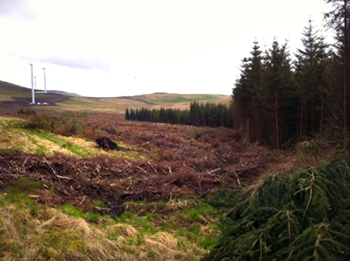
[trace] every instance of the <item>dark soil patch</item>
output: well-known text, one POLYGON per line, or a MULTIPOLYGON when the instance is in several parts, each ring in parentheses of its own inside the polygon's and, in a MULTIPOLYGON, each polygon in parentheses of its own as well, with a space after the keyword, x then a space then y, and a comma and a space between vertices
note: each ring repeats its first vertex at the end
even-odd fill
POLYGON ((57 103, 59 103, 64 101, 70 98, 69 96, 51 93, 44 93, 46 94, 41 94, 40 97, 36 97, 35 99, 36 103, 40 103, 42 105, 37 105, 33 106, 29 104, 33 101, 32 100, 31 96, 29 97, 11 97, 14 99, 11 101, 3 101, 2 104, 1 109, 4 113, 12 115, 18 111, 20 109, 25 109, 30 107, 37 111, 41 111, 40 107, 44 109, 47 106, 42 104, 47 102, 47 105, 52 106, 57 106, 56 102, 57 103))

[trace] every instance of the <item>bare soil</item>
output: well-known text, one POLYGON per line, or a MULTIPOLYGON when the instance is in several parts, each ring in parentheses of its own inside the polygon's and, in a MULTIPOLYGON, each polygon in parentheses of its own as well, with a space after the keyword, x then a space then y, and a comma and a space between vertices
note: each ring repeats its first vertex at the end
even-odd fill
MULTIPOLYGON (((31 98, 29 97, 12 97, 14 101, 3 101, 2 103, 1 110, 6 113, 11 115, 13 111, 17 111, 16 112, 20 109, 26 108, 30 107, 31 98)), ((53 106, 57 106, 57 103, 63 102, 71 97, 59 94, 52 93, 48 93, 44 95, 46 96, 37 96, 35 99, 36 102, 42 104, 46 102, 48 105, 53 106)), ((44 106, 45 108, 45 105, 41 105, 44 106)))

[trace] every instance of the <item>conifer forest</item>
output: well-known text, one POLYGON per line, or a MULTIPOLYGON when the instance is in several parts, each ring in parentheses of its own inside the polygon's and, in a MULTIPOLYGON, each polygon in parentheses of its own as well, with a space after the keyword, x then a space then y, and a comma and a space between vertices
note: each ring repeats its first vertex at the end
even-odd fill
POLYGON ((349 1, 327 0, 326 2, 333 6, 333 10, 324 15, 325 27, 325 33, 334 35, 333 42, 326 42, 324 36, 319 32, 320 27, 314 26, 311 19, 304 28, 301 35, 302 48, 297 49, 295 53, 290 53, 288 42, 280 43, 275 39, 267 50, 262 50, 258 41, 254 41, 250 55, 242 60, 241 73, 237 80, 233 89, 232 102, 235 128, 240 131, 241 135, 253 142, 258 142, 262 144, 277 148, 287 147, 296 142, 313 138, 321 135, 329 140, 343 143, 344 148, 348 150, 349 138, 349 69, 348 65, 349 57, 349 1))
MULTIPOLYGON (((328 44, 310 20, 302 32, 302 47, 293 54, 289 53, 288 42, 281 44, 275 39, 268 50, 261 50, 258 41, 254 42, 250 56, 242 60, 241 73, 233 88, 232 99, 234 126, 245 139, 276 148, 288 149, 296 143, 313 139, 323 139, 342 147, 345 151, 349 150, 349 22, 350 5, 348 0, 326 0, 333 8, 331 12, 325 14, 325 27, 334 34, 334 42, 328 44)), ((222 221, 222 236, 212 251, 201 260, 350 260, 349 192, 349 161, 337 159, 317 167, 310 167, 292 175, 270 175, 261 184, 238 192, 222 192, 218 200, 213 200, 214 204, 229 204, 231 209, 222 221)))
POLYGON ((136 109, 130 109, 126 108, 125 117, 126 120, 133 120, 142 121, 163 123, 174 124, 183 124, 197 126, 222 127, 232 127, 233 123, 232 110, 227 106, 222 104, 206 103, 200 103, 195 101, 190 103, 190 110, 170 109, 172 108, 151 109, 141 108, 140 110, 136 109))

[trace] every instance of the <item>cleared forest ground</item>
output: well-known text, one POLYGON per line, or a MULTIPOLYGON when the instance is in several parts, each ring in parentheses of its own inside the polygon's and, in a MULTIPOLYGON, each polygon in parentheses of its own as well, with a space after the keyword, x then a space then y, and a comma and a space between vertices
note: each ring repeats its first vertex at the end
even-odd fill
POLYGON ((213 247, 219 235, 218 222, 221 212, 205 203, 205 198, 222 190, 234 190, 258 183, 264 175, 300 169, 323 159, 327 153, 315 144, 308 143, 293 152, 272 150, 257 145, 244 142, 232 129, 220 128, 203 128, 187 126, 126 121, 123 114, 107 111, 94 111, 86 100, 69 100, 74 104, 51 106, 23 106, 12 102, 11 106, 3 102, 0 118, 0 186, 2 193, 0 197, 0 209, 4 214, 0 220, 0 230, 5 232, 0 237, 1 260, 47 260, 51 258, 58 260, 114 260, 198 260, 213 247), (22 124, 31 120, 31 116, 18 114, 18 109, 35 109, 37 114, 63 118, 80 125, 82 129, 77 135, 65 136, 37 129, 28 129, 22 124), (93 139, 103 136, 107 137, 118 144, 120 151, 106 151, 98 148, 93 139), (64 239, 67 244, 56 245, 64 239), (319 157, 313 157, 314 151, 319 157))
MULTIPOLYGON (((216 241, 218 234, 218 211, 204 204, 201 197, 222 189, 235 189, 244 184, 252 184, 267 170, 270 164, 277 163, 272 153, 261 147, 243 146, 232 130, 223 128, 217 129, 124 121, 123 115, 100 113, 87 113, 85 117, 76 117, 74 121, 81 121, 89 137, 67 137, 41 131, 24 129, 20 123, 28 121, 30 116, 14 114, 0 117, 1 125, 0 180, 2 213, 6 213, 1 222, 3 231, 15 231, 0 238, 0 247, 4 253, 3 260, 14 258, 21 260, 30 260, 29 256, 44 260, 46 254, 52 257, 59 256, 59 252, 53 252, 51 242, 44 251, 40 247, 45 239, 37 236, 46 231, 47 240, 53 240, 59 233, 71 239, 70 244, 60 246, 65 257, 84 255, 87 260, 102 259, 107 260, 100 251, 89 259, 87 253, 97 246, 109 251, 122 260, 199 260, 216 241), (94 142, 94 137, 105 136, 116 142, 121 149, 120 151, 106 151, 99 149, 94 142), (24 222, 31 228, 24 231, 16 225, 24 222), (102 238, 111 238, 112 246, 107 244, 102 238), (76 242, 77 238, 84 238, 87 244, 76 242), (35 235, 36 239, 29 244, 27 240, 35 235), (99 233, 101 240, 93 243, 99 233), (79 245, 79 250, 71 247, 75 245, 79 245), (46 208, 55 208, 54 212, 50 211, 46 208), (20 254, 27 258, 19 259, 20 254)), ((45 110, 37 113, 51 113, 45 110)), ((53 111, 52 115, 58 115, 57 111, 53 111)))
MULTIPOLYGON (((213 190, 223 188, 234 188, 241 183, 252 184, 266 169, 267 163, 273 159, 268 155, 265 157, 259 153, 258 146, 253 150, 243 148, 237 141, 233 131, 228 129, 195 128, 186 126, 132 122, 126 121, 119 116, 112 114, 89 114, 87 118, 76 119, 84 122, 85 129, 93 130, 90 138, 68 138, 63 136, 54 138, 52 134, 42 135, 42 132, 27 132, 15 126, 2 137, 1 144, 3 151, 0 165, 2 173, 7 174, 2 176, 2 188, 10 186, 13 179, 24 176, 45 182, 47 186, 55 188, 57 193, 66 200, 80 202, 82 197, 86 196, 119 205, 126 201, 132 201, 143 200, 147 201, 166 200, 176 197, 196 197, 213 190), (106 152, 98 148, 94 141, 94 137, 105 136, 118 143, 123 150, 106 152), (38 144, 47 148, 40 150, 40 155, 29 154, 32 148, 33 152, 38 152, 38 144), (27 140, 22 140, 23 146, 17 148, 15 143, 19 143, 19 136, 23 139, 27 134, 27 140), (77 155, 68 148, 74 146, 77 155), (11 151, 14 147, 18 151, 11 151), (23 148, 27 152, 19 151, 23 148)), ((2 130, 5 134, 6 127, 2 130)))

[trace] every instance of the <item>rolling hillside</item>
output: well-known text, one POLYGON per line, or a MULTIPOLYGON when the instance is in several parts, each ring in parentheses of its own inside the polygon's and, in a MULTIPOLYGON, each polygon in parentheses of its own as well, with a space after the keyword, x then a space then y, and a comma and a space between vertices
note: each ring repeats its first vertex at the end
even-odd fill
MULTIPOLYGON (((110 97, 103 98, 83 97, 75 94, 58 91, 50 91, 49 89, 48 93, 36 93, 35 98, 37 103, 49 103, 45 107, 35 105, 35 110, 43 108, 43 109, 60 111, 69 110, 80 110, 104 112, 110 112, 123 113, 127 107, 132 108, 158 108, 162 107, 171 108, 188 109, 191 101, 221 103, 228 103, 231 97, 227 95, 201 94, 180 94, 162 93, 146 94, 134 96, 110 97)), ((31 100, 31 89, 19 86, 6 82, 0 81, 0 99, 2 103, 2 110, 8 113, 29 107, 31 100)))

